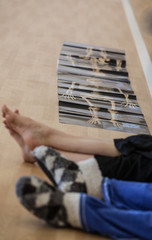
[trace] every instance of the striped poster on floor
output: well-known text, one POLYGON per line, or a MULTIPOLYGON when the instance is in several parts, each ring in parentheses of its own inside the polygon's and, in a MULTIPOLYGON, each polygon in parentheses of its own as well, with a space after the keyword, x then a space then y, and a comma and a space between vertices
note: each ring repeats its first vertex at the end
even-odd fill
POLYGON ((59 110, 59 120, 61 123, 81 125, 82 126, 92 127, 134 133, 149 134, 149 131, 133 90, 129 79, 129 75, 126 68, 126 61, 125 52, 122 50, 118 50, 88 45, 69 42, 64 42, 60 55, 58 63, 57 78, 58 76, 58 88, 59 110))

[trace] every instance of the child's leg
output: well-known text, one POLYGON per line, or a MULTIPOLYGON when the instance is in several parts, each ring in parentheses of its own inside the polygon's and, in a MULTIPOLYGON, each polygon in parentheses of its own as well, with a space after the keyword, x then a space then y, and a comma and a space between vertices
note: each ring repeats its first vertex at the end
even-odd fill
POLYGON ((38 164, 40 167, 54 184, 59 189, 64 192, 84 192, 96 197, 101 198, 101 187, 102 173, 99 167, 97 162, 94 157, 88 159, 84 161, 81 161, 77 163, 72 162, 74 161, 69 160, 63 155, 56 151, 50 147, 44 146, 40 146, 34 149, 34 155, 38 164))
POLYGON ((102 194, 106 203, 114 206, 118 208, 129 209, 152 211, 152 183, 134 182, 116 180, 116 179, 103 178, 101 186, 102 188, 102 194))
POLYGON ((83 230, 87 232, 96 232, 102 235, 111 237, 113 239, 142 239, 151 240, 152 232, 152 211, 135 210, 129 209, 117 208, 111 205, 107 204, 102 201, 98 199, 85 194, 81 194, 80 202, 80 206, 81 222, 83 230))
MULTIPOLYGON (((101 160, 100 162, 94 157, 87 159, 88 160, 78 162, 77 164, 69 160, 64 156, 50 147, 44 146, 40 146, 34 149, 34 155, 38 164, 41 168, 54 183, 59 189, 65 192, 72 192, 70 191, 79 192, 86 192, 90 195, 100 198, 102 197, 101 190, 101 182, 104 175, 101 166, 101 160)), ((116 206, 123 204, 118 201, 124 198, 124 201, 126 201, 126 204, 132 203, 132 205, 128 205, 129 207, 133 207, 133 196, 137 191, 136 195, 141 197, 141 200, 138 196, 138 202, 145 208, 142 201, 143 201, 144 191, 148 190, 147 195, 149 192, 148 199, 151 194, 152 185, 148 184, 131 182, 120 181, 107 179, 104 179, 102 185, 102 192, 106 193, 105 198, 110 199, 110 195, 112 195, 112 201, 116 200, 116 206), (128 201, 125 200, 128 195, 128 201), (117 201, 116 196, 118 199, 117 201)), ((105 162, 103 169, 105 170, 106 167, 111 170, 114 177, 118 176, 119 178, 119 173, 117 169, 119 161, 111 159, 111 165, 108 158, 105 162)), ((107 175, 109 177, 108 173, 111 173, 107 171, 107 175)), ((151 199, 149 204, 151 204, 151 199)), ((147 207, 147 201, 146 204, 147 207)))
POLYGON ((93 157, 93 155, 86 154, 80 153, 69 152, 60 150, 56 150, 65 156, 67 157, 65 158, 72 160, 70 161, 79 162, 85 160, 86 160, 93 157))
POLYGON ((5 105, 2 108, 2 114, 5 119, 4 123, 7 128, 14 131, 21 136, 29 148, 29 149, 33 149, 37 146, 42 145, 50 146, 56 149, 64 151, 69 152, 79 153, 92 155, 96 154, 112 156, 119 156, 120 154, 115 145, 113 139, 84 137, 74 136, 52 128, 48 127, 29 118, 21 116, 19 113, 13 112, 5 105))
POLYGON ((135 238, 151 240, 152 232, 152 211, 143 211, 120 209, 116 208, 111 205, 107 204, 96 198, 90 196, 86 194, 74 193, 63 193, 56 189, 52 187, 47 183, 40 179, 33 177, 24 177, 18 180, 16 187, 16 192, 20 202, 23 206, 33 214, 39 218, 42 219, 52 226, 57 227, 74 227, 82 229, 88 232, 96 232, 102 235, 108 236, 112 238, 126 238, 135 239, 135 238))

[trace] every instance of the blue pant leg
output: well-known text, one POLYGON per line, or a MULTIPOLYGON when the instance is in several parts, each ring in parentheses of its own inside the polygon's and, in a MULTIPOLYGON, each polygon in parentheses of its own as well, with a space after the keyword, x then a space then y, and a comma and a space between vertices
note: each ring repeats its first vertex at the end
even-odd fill
POLYGON ((117 180, 115 179, 103 178, 103 180, 101 184, 103 197, 106 202, 113 205, 118 208, 134 209, 139 210, 152 210, 152 183, 134 182, 130 182, 117 180))
POLYGON ((96 198, 90 196, 86 194, 81 194, 80 203, 80 216, 83 230, 89 232, 96 232, 104 236, 110 237, 114 239, 126 239, 124 238, 137 239, 135 238, 141 239, 152 240, 152 211, 144 211, 125 209, 119 209, 96 198))

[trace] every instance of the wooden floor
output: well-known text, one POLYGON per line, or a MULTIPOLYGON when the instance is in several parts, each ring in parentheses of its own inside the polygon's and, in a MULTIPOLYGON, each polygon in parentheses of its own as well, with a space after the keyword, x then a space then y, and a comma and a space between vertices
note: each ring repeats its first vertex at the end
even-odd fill
MULTIPOLYGON (((2 0, 0 3, 0 105, 6 104, 13 109, 19 108, 21 113, 34 119, 67 132, 82 136, 106 137, 113 138, 129 136, 128 133, 108 131, 107 130, 60 124, 58 118, 57 82, 56 73, 57 61, 59 56, 63 41, 69 41, 113 48, 125 49, 127 57, 127 68, 129 72, 132 86, 148 125, 152 134, 152 102, 141 65, 125 15, 122 5, 120 0, 44 0, 11 0, 2 0)), ((19 204, 15 194, 14 187, 18 178, 23 175, 33 175, 46 178, 37 166, 23 163, 20 150, 15 142, 10 138, 8 133, 0 123, 0 240, 7 240, 11 239, 20 240, 45 240, 52 239, 54 240, 63 239, 78 240, 76 239, 90 240, 103 239, 97 235, 92 235, 84 233, 80 231, 66 229, 62 230, 50 228, 30 214, 19 204)), ((132 0, 131 3, 138 21, 141 13, 141 1, 147 8, 151 3, 147 0, 132 0)), ((141 26, 141 31, 143 35, 150 55, 150 42, 145 39, 152 37, 145 33, 141 26)))

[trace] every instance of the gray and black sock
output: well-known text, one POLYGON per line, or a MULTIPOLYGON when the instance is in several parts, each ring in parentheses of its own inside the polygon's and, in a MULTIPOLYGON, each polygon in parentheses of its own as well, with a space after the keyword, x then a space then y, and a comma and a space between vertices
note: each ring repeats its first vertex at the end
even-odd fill
POLYGON ((93 196, 100 198, 102 197, 101 190, 101 183, 102 177, 101 170, 99 169, 97 161, 93 158, 88 159, 77 163, 74 162, 69 160, 64 156, 50 147, 44 146, 39 146, 34 149, 34 155, 38 164, 45 173, 54 184, 59 189, 64 192, 80 192, 87 193, 93 196))
POLYGON ((79 210, 80 194, 78 193, 64 193, 48 184, 48 183, 36 177, 21 177, 18 181, 16 185, 16 194, 21 204, 30 212, 34 215, 41 219, 45 221, 50 225, 54 227, 67 227, 71 226, 74 227, 81 228, 80 218, 79 214, 79 210))

